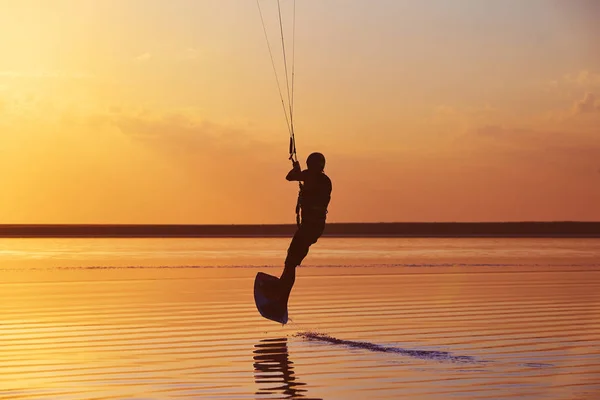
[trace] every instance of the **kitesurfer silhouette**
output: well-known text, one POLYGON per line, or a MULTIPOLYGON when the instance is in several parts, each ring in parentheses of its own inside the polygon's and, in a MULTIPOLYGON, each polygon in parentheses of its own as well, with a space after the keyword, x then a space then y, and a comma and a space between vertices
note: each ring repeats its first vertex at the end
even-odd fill
POLYGON ((307 159, 307 170, 302 170, 297 159, 294 124, 294 82, 295 70, 294 66, 295 30, 295 0, 294 1, 293 24, 292 33, 291 60, 289 72, 281 11, 278 2, 278 15, 281 38, 281 46, 285 76, 285 88, 287 92, 287 103, 282 90, 265 23, 259 1, 257 5, 281 103, 290 137, 289 146, 289 159, 293 164, 293 168, 287 175, 286 180, 299 182, 300 191, 296 211, 297 230, 289 246, 283 272, 280 278, 260 272, 256 274, 254 289, 254 297, 257 308, 262 316, 268 319, 286 324, 288 319, 287 304, 289 296, 295 281, 295 269, 301 263, 308 253, 310 246, 315 243, 323 234, 332 187, 331 180, 324 172, 325 158, 322 153, 311 153, 307 159))
POLYGON ((300 217, 297 230, 289 246, 283 272, 280 278, 282 301, 286 304, 295 281, 295 269, 301 263, 308 253, 310 246, 318 241, 324 230, 326 222, 327 209, 331 198, 332 186, 331 179, 324 173, 325 163, 325 158, 323 154, 316 152, 309 155, 307 159, 307 169, 302 171, 298 161, 293 161, 293 167, 286 176, 287 181, 298 181, 302 183, 298 199, 298 206, 297 211, 300 217))

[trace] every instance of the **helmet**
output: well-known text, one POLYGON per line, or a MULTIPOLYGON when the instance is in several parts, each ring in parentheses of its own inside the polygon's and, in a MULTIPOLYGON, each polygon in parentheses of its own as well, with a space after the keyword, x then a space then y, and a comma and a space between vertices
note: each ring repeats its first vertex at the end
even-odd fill
POLYGON ((323 154, 318 152, 314 152, 309 155, 306 162, 309 170, 323 171, 325 166, 325 158, 323 154))

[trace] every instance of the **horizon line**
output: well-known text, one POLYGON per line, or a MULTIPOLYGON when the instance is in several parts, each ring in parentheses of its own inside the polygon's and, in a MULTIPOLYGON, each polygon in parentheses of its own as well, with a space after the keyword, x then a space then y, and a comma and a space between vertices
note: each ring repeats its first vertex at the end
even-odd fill
MULTIPOLYGON (((296 225, 296 222, 280 223, 124 223, 121 222, 117 223, 0 223, 0 227, 33 226, 129 226, 285 226, 296 225)), ((353 222, 349 221, 343 222, 326 222, 326 225, 363 225, 386 224, 555 224, 559 223, 568 224, 599 224, 600 220, 596 221, 568 220, 509 220, 507 221, 387 221, 365 222, 353 222)))
MULTIPOLYGON (((322 236, 335 237, 600 237, 600 222, 553 221, 535 222, 432 222, 340 223, 328 223, 322 236)), ((61 237, 130 237, 172 237, 285 237, 294 235, 296 224, 288 224, 0 224, 0 237, 8 238, 61 237)))

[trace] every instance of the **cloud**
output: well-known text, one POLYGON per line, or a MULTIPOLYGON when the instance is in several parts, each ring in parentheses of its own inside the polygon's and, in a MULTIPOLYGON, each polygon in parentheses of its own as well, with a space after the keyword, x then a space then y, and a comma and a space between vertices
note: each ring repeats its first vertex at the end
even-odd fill
POLYGON ((531 167, 535 166, 552 168, 556 167, 560 173, 572 172, 588 174, 597 169, 597 161, 600 157, 600 143, 594 135, 580 135, 573 132, 544 130, 494 125, 487 125, 472 130, 469 135, 462 137, 463 145, 470 149, 474 148, 482 154, 486 154, 487 162, 499 162, 507 167, 514 164, 531 167))
POLYGON ((184 58, 189 60, 193 60, 198 59, 200 55, 200 51, 198 49, 194 48, 186 48, 184 52, 184 58))
POLYGON ((473 127, 487 124, 498 119, 498 110, 490 105, 477 106, 475 107, 461 106, 439 105, 433 109, 431 119, 427 122, 439 132, 463 132, 471 130, 473 127))
POLYGON ((117 107, 111 107, 108 113, 100 116, 94 116, 95 120, 101 119, 116 127, 123 132, 138 140, 159 145, 165 149, 177 150, 182 152, 215 151, 231 149, 244 150, 251 146, 268 147, 268 145, 252 138, 249 133, 238 128, 215 123, 201 117, 200 113, 195 110, 179 110, 168 112, 158 113, 145 110, 127 110, 117 107))
POLYGON ((107 113, 93 117, 96 123, 109 124, 140 144, 145 146, 164 159, 172 166, 179 168, 185 173, 199 174, 223 193, 232 196, 244 196, 245 191, 252 191, 252 187, 260 188, 272 183, 273 175, 272 170, 282 166, 279 161, 286 158, 287 143, 281 143, 281 147, 255 138, 252 132, 236 127, 216 123, 203 118, 197 110, 178 110, 170 112, 155 112, 144 110, 113 109, 107 113))
POLYGON ((573 111, 577 114, 584 114, 596 112, 600 112, 600 101, 596 101, 596 97, 592 92, 587 92, 582 99, 576 102, 573 107, 573 111))
POLYGON ((457 117, 480 118, 484 118, 489 116, 493 114, 499 110, 487 104, 483 106, 473 107, 441 105, 434 108, 435 116, 446 117, 457 117))
POLYGON ((495 137, 516 136, 525 136, 523 135, 532 132, 527 130, 522 129, 518 129, 514 128, 510 129, 503 126, 495 125, 484 125, 486 126, 479 127, 473 130, 476 135, 483 136, 495 137))
POLYGON ((573 96, 569 95, 569 98, 564 100, 565 105, 563 107, 553 110, 547 112, 544 116, 546 122, 562 125, 564 129, 572 130, 577 129, 581 130, 594 131, 598 125, 597 117, 600 112, 600 101, 594 93, 590 91, 586 91, 581 98, 575 100, 573 96), (581 124, 587 123, 587 126, 581 124), (583 117, 588 116, 592 118, 583 117))
POLYGON ((565 75, 565 81, 569 83, 581 86, 600 86, 600 73, 595 73, 587 70, 583 70, 576 74, 569 74, 565 75))
POLYGON ((564 74, 562 77, 555 78, 545 83, 544 90, 564 98, 570 97, 574 91, 580 90, 589 91, 594 91, 600 88, 600 72, 594 72, 587 69, 583 69, 577 72, 564 74))
POLYGON ((136 61, 141 62, 145 62, 151 59, 152 55, 150 53, 146 52, 146 53, 141 54, 136 57, 135 58, 136 61))

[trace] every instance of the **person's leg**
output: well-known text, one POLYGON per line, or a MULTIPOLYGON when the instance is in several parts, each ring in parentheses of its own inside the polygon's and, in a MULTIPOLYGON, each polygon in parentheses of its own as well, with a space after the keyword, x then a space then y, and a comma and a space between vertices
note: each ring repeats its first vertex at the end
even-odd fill
POLYGON ((299 228, 294 236, 290 245, 288 251, 284 266, 284 270, 280 278, 283 285, 284 291, 288 297, 295 282, 295 269, 303 260, 307 255, 311 245, 317 242, 323 231, 324 227, 324 223, 310 224, 302 224, 299 228))
POLYGON ((294 284, 295 280, 295 269, 301 262, 308 253, 308 246, 306 243, 306 226, 301 225, 298 229, 293 238, 288 249, 283 272, 280 278, 280 280, 287 292, 289 292, 294 284))

